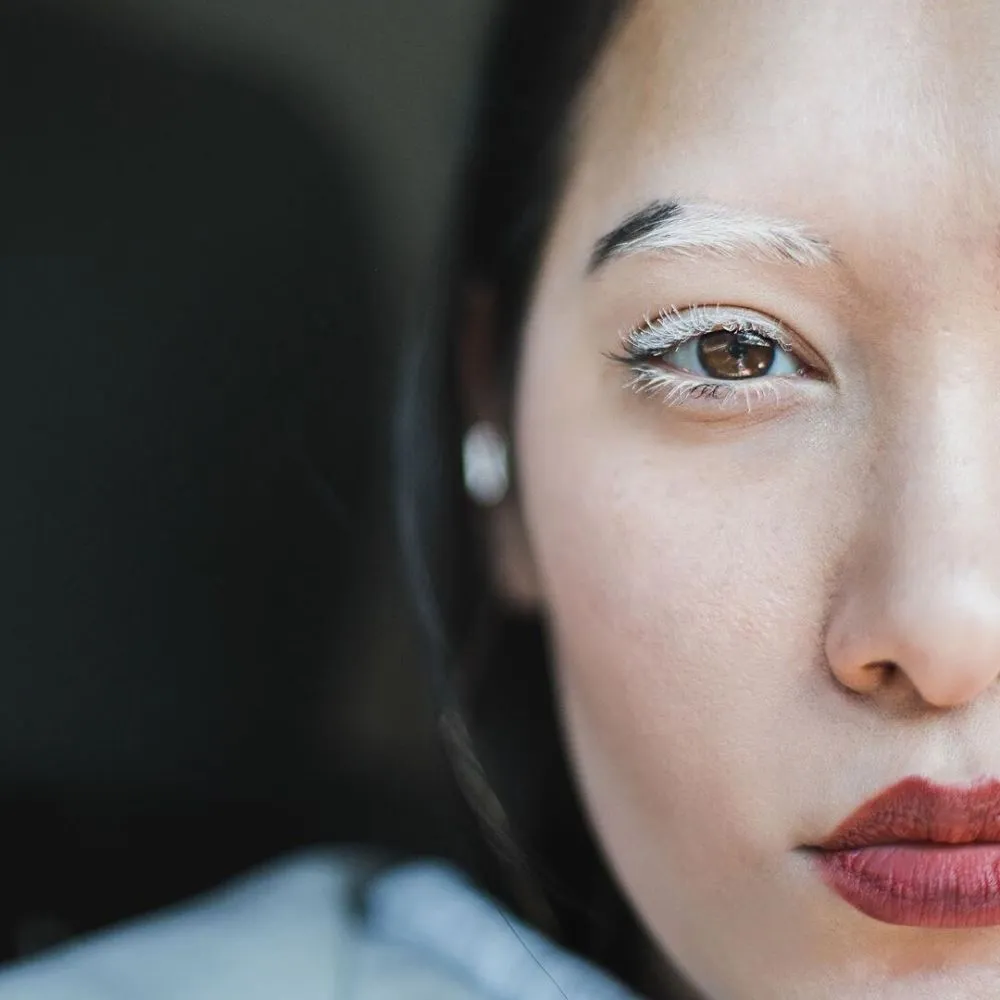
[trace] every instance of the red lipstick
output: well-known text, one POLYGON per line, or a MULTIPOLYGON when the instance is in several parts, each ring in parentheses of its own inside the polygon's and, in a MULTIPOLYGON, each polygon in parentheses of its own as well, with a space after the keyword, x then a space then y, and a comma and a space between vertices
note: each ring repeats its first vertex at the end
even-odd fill
POLYGON ((994 781, 963 789, 942 787, 920 778, 908 778, 860 806, 814 852, 825 883, 847 902, 874 919, 897 925, 939 928, 970 928, 1000 925, 1000 782, 994 781))

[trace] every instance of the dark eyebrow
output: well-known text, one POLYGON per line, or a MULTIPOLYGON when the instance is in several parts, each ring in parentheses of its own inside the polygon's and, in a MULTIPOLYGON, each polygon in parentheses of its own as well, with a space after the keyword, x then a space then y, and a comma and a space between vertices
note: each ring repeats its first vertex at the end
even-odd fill
POLYGON ((734 259, 742 257, 766 263, 790 263, 800 266, 820 266, 838 262, 839 258, 828 241, 812 232, 805 224, 789 220, 772 218, 714 203, 658 200, 633 213, 596 242, 588 260, 587 274, 592 274, 614 258, 639 253, 670 253, 686 257, 708 254, 734 259))
POLYGON ((592 273, 613 257, 617 256, 626 248, 664 226, 679 215, 681 207, 678 201, 655 201, 633 213, 612 230, 599 239, 592 250, 588 267, 588 273, 592 273))

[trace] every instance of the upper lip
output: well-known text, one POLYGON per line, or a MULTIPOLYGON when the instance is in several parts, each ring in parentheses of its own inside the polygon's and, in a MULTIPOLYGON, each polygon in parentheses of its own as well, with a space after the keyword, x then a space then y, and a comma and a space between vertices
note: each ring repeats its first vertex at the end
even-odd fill
POLYGON ((1000 781, 983 782, 970 788, 956 788, 937 785, 925 779, 916 777, 903 780, 865 803, 843 821, 818 847, 824 850, 837 851, 905 842, 954 845, 991 842, 1000 843, 1000 781))

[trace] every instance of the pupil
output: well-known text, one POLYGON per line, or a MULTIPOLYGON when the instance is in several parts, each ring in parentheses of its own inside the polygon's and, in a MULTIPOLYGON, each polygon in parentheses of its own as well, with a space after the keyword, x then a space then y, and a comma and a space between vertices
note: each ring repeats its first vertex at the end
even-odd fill
POLYGON ((722 380, 743 379, 767 374, 774 365, 776 352, 776 344, 749 331, 732 331, 720 330, 703 336, 699 341, 698 350, 699 360, 710 377, 722 380))

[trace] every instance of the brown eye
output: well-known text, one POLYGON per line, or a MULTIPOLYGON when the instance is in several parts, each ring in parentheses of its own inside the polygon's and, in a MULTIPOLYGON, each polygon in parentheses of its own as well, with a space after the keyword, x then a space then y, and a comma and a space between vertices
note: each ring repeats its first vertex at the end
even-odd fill
POLYGON ((702 335, 697 342, 697 358, 708 377, 720 380, 735 380, 769 375, 778 357, 778 344, 749 330, 727 330, 723 329, 702 335))
POLYGON ((625 340, 626 354, 618 358, 638 372, 641 382, 683 374, 706 380, 706 385, 720 387, 726 383, 766 381, 771 386, 774 379, 818 373, 793 347, 791 336, 779 322, 752 311, 735 307, 712 307, 698 306, 682 311, 674 310, 663 314, 630 334, 625 340))

